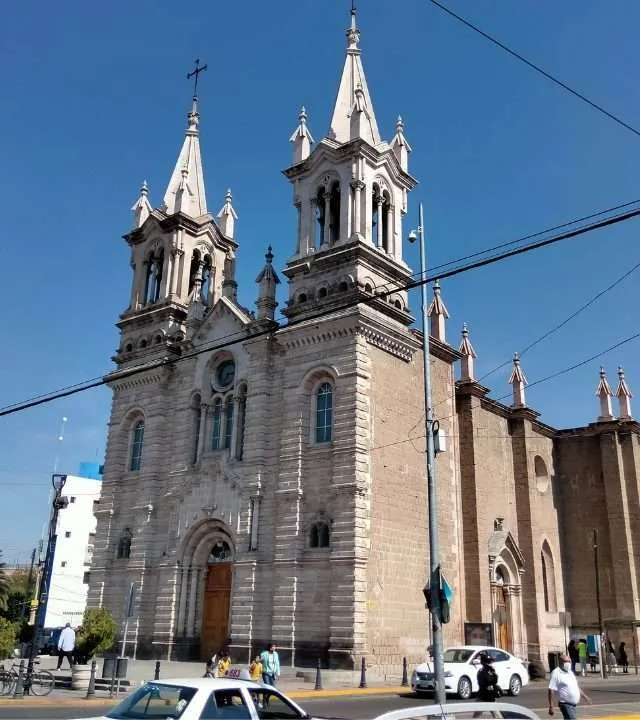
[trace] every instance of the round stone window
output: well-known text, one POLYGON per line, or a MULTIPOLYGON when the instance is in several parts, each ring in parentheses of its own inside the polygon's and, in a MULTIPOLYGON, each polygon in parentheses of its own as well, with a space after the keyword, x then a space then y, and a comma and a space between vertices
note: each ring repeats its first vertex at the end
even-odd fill
POLYGON ((227 389, 232 385, 235 377, 235 364, 233 360, 225 360, 218 365, 215 371, 215 383, 219 389, 227 389))

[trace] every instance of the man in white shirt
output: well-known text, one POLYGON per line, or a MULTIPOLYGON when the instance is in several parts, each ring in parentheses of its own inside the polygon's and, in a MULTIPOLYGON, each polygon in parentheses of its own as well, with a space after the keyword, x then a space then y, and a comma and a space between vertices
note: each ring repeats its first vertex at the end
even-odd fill
POLYGON ((58 641, 58 661, 57 670, 61 669, 63 659, 66 657, 69 663, 71 669, 73 665, 73 653, 75 646, 75 632, 71 627, 70 623, 67 623, 65 627, 61 632, 58 641))
POLYGON ((580 688, 576 677, 572 671, 570 658, 565 654, 560 655, 560 666, 554 669, 551 675, 550 680, 548 694, 549 710, 549 715, 554 716, 553 700, 555 694, 558 706, 565 720, 574 720, 577 716, 577 706, 581 697, 591 704, 591 700, 588 697, 580 688))

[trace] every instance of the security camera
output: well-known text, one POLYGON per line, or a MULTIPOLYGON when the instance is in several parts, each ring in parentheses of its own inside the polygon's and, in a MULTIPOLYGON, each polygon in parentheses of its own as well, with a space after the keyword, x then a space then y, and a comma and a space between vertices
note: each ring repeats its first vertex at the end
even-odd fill
POLYGON ((415 243, 417 239, 417 234, 415 230, 413 230, 409 233, 408 237, 408 241, 411 243, 415 243))

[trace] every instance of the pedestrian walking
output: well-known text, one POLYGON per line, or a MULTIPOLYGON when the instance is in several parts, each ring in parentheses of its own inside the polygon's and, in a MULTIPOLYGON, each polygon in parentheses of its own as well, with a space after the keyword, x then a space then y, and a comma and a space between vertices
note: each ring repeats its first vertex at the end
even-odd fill
POLYGON ((502 692, 498 684, 498 676, 493 666, 491 657, 486 653, 481 653, 480 658, 481 666, 477 674, 478 690, 478 699, 482 702, 493 702, 497 699, 502 696, 502 692))
POLYGON ((563 653, 560 657, 560 666, 555 668, 551 675, 548 691, 548 702, 549 706, 548 711, 550 716, 554 716, 554 695, 563 718, 566 720, 575 720, 577 717, 577 707, 581 697, 591 705, 591 700, 579 686, 577 678, 571 669, 571 664, 569 656, 563 653))
POLYGON ((567 649, 570 659, 572 672, 576 673, 576 668, 579 658, 578 651, 575 640, 571 639, 567 647, 567 649))
POLYGON ((585 639, 581 638, 577 644, 577 648, 578 652, 580 668, 582 676, 586 675, 588 652, 587 644, 585 639))
POLYGON ((618 654, 618 660, 619 664, 622 668, 623 673, 626 674, 628 673, 628 658, 625 647, 625 642, 621 642, 619 647, 618 654))
POLYGON ((63 660, 66 656, 71 669, 73 666, 73 652, 75 648, 75 642, 76 636, 75 632, 68 622, 65 627, 61 632, 58 641, 58 657, 57 670, 60 670, 62 665, 63 660))
POLYGON ((280 665, 279 656, 275 644, 271 643, 268 650, 263 651, 260 656, 262 664, 262 671, 263 683, 270 685, 275 686, 280 674, 280 665))

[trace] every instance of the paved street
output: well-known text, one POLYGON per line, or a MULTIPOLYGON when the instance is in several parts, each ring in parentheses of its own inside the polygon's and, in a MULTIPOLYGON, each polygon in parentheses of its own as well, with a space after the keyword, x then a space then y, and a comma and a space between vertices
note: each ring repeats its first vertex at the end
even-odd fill
MULTIPOLYGON (((429 699, 418 699, 408 695, 377 695, 324 698, 316 700, 301 699, 298 702, 313 715, 352 720, 368 720, 386 711, 429 703, 429 699)), ((599 717, 640 713, 640 678, 632 677, 622 679, 614 678, 604 682, 592 678, 585 683, 585 689, 592 698, 595 705, 581 707, 580 717, 599 717)), ((104 712, 111 706, 96 702, 88 706, 79 702, 77 706, 44 706, 38 707, 25 703, 21 706, 20 702, 16 700, 15 705, 0 705, 0 719, 37 718, 45 718, 67 720, 71 718, 88 718, 104 712)), ((548 717, 546 711, 546 684, 538 682, 524 690, 516 702, 538 711, 540 717, 548 717)))

